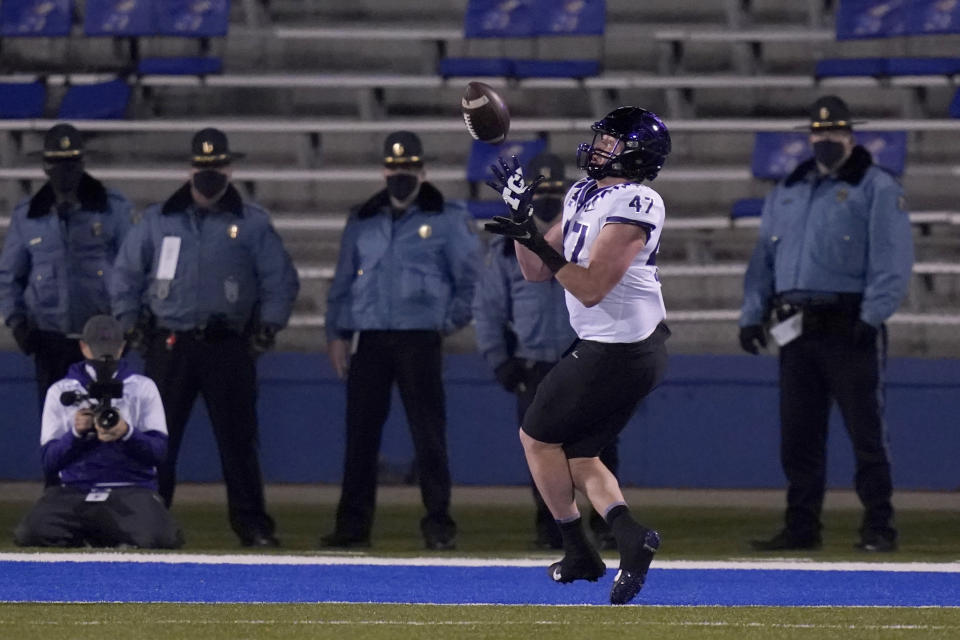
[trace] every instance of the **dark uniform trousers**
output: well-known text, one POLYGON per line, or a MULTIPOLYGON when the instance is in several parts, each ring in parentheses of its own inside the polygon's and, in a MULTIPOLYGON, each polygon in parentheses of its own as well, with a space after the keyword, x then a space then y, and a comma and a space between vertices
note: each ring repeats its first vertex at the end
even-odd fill
MULTIPOLYGON (((63 334, 57 332, 39 331, 36 343, 36 349, 33 355, 35 364, 36 378, 40 415, 42 416, 47 390, 56 382, 66 377, 69 366, 84 359, 77 339, 67 337, 63 334)), ((59 485, 59 478, 57 474, 44 475, 45 487, 54 487, 59 485)))
MULTIPOLYGON (((555 366, 555 362, 534 361, 527 369, 524 384, 524 389, 517 393, 517 424, 522 425, 523 418, 534 399, 537 389, 550 370, 555 366)), ((536 507, 536 513, 535 524, 538 538, 543 538, 560 544, 560 533, 559 528, 531 478, 531 487, 536 507)), ((602 449, 600 456, 601 460, 616 476, 619 464, 617 441, 602 449)), ((589 523, 591 530, 598 534, 607 530, 607 526, 601 514, 591 508, 589 523)))
POLYGON ((389 413, 392 385, 396 381, 406 414, 414 447, 422 498, 427 514, 421 521, 421 531, 425 537, 452 538, 457 528, 449 513, 451 485, 447 454, 445 400, 442 376, 442 338, 435 330, 361 331, 355 354, 351 356, 346 386, 347 398, 347 425, 345 461, 342 490, 336 517, 336 532, 347 537, 365 539, 369 537, 372 526, 376 498, 378 457, 384 425, 389 413))
POLYGON ((87 502, 88 491, 66 486, 45 488, 44 494, 14 531, 14 541, 21 546, 77 547, 86 544, 97 547, 109 547, 128 545, 144 548, 179 548, 185 539, 179 526, 166 509, 155 491, 144 487, 112 487, 105 501, 87 502))
POLYGON ((855 490, 865 509, 860 533, 871 531, 887 536, 893 535, 892 482, 883 414, 884 394, 882 375, 886 357, 886 329, 882 326, 874 344, 855 345, 852 338, 852 329, 855 319, 849 312, 804 311, 804 331, 800 337, 780 349, 779 365, 781 430, 781 461, 788 481, 786 529, 799 538, 820 537, 820 519, 826 484, 826 447, 831 401, 835 399, 852 443, 856 461, 855 490))
POLYGON ((204 398, 220 454, 222 470, 227 491, 229 518, 232 529, 245 543, 258 535, 273 535, 275 524, 266 512, 263 483, 258 451, 259 447, 256 405, 257 387, 255 359, 244 336, 233 332, 209 338, 195 331, 175 332, 157 330, 150 338, 145 356, 145 374, 156 382, 165 410, 169 438, 167 459, 158 469, 159 492, 168 507, 172 502, 176 480, 176 462, 188 419, 198 394, 204 398))
POLYGON ((69 338, 62 333, 45 331, 39 331, 34 356, 39 404, 41 415, 47 391, 54 383, 66 377, 69 366, 84 359, 79 347, 79 341, 74 338, 69 338))

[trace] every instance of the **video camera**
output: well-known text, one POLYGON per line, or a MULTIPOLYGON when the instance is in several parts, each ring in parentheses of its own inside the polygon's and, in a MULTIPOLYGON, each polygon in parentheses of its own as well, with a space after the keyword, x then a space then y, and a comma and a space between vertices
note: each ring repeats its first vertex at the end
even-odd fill
POLYGON ((100 359, 88 362, 93 367, 96 374, 96 380, 92 382, 86 390, 86 394, 74 391, 63 392, 60 397, 61 405, 70 406, 85 402, 91 402, 93 410, 95 424, 104 429, 109 429, 115 426, 120 420, 119 412, 111 405, 111 399, 123 398, 123 382, 113 377, 117 369, 118 363, 114 358, 107 356, 100 359))

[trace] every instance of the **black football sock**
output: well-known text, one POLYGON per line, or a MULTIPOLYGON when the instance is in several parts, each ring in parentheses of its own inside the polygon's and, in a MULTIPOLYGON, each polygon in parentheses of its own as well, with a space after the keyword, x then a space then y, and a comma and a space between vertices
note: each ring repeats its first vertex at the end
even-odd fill
POLYGON ((573 557, 586 555, 590 554, 591 547, 589 542, 586 537, 582 524, 582 518, 578 517, 574 520, 564 522, 556 521, 560 531, 565 555, 573 557))
POLYGON ((614 507, 608 511, 605 518, 615 537, 620 553, 620 567, 629 571, 636 571, 643 568, 643 560, 642 555, 644 540, 647 529, 634 520, 627 506, 622 504, 614 507))

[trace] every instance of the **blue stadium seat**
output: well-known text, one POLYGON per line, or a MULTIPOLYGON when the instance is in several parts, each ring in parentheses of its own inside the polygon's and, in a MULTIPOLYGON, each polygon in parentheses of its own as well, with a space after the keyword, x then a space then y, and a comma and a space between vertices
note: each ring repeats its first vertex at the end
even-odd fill
MULTIPOLYGON (((776 181, 786 177, 801 162, 813 156, 809 143, 808 132, 798 131, 796 132, 758 132, 755 137, 755 142, 751 162, 751 174, 758 179, 776 181)), ((907 137, 906 132, 870 131, 854 131, 855 142, 861 145, 870 152, 876 164, 898 176, 903 175, 906 159, 907 137)), ((763 199, 741 199, 734 203, 730 214, 732 219, 761 215, 763 199)))
POLYGON ((513 60, 506 58, 482 58, 452 57, 439 60, 438 74, 444 77, 480 77, 513 76, 515 71, 513 60))
POLYGON ((907 144, 907 133, 900 131, 858 131, 854 134, 856 142, 866 148, 871 154, 875 163, 897 176, 901 176, 905 168, 907 144))
POLYGON ((597 36, 599 45, 594 57, 587 59, 519 59, 514 62, 514 75, 519 78, 534 77, 564 77, 581 78, 598 75, 601 71, 602 45, 606 22, 606 0, 582 0, 571 2, 558 2, 554 0, 539 0, 536 9, 538 19, 534 29, 534 36, 597 36))
POLYGON ((110 82, 95 84, 73 86, 68 89, 63 98, 57 115, 57 119, 120 119, 126 117, 127 108, 131 92, 130 87, 125 80, 119 78, 110 82))
POLYGON ((510 3, 499 0, 470 0, 465 13, 464 28, 465 40, 487 38, 516 39, 563 36, 598 36, 599 47, 595 57, 585 59, 510 58, 504 55, 497 57, 450 57, 439 61, 438 73, 444 77, 467 76, 551 77, 580 78, 598 75, 601 69, 602 41, 606 23, 606 0, 579 0, 575 1, 541 0, 516 0, 510 3))
MULTIPOLYGON (((499 0, 470 0, 464 13, 464 38, 468 45, 471 39, 530 38, 534 32, 534 0, 520 0, 516 2, 503 2, 499 0)), ((493 57, 476 57, 467 55, 458 57, 448 57, 440 60, 438 66, 438 74, 444 77, 501 76, 515 76, 514 60, 505 56, 493 57)))
POLYGON ((887 75, 893 76, 900 75, 951 75, 960 73, 960 58, 936 57, 928 57, 926 58, 889 58, 888 63, 888 70, 887 75))
POLYGON ((747 218, 752 217, 756 217, 761 216, 764 198, 749 198, 736 200, 731 209, 731 219, 747 218))
POLYGON ((136 37, 156 34, 158 23, 154 0, 86 0, 84 27, 85 35, 93 37, 105 36, 116 37, 136 37))
POLYGON ((949 115, 956 118, 960 118, 960 89, 958 89, 949 107, 949 115))
POLYGON ((196 57, 150 57, 141 59, 137 66, 137 73, 141 75, 195 75, 200 76, 222 73, 222 60, 217 57, 210 57, 198 56, 196 57))
POLYGON ((751 171, 754 177, 765 180, 779 180, 787 175, 802 161, 811 156, 811 152, 808 140, 808 132, 758 132, 755 137, 755 142, 751 162, 751 171))
POLYGON ((595 76, 600 73, 600 62, 596 60, 539 60, 519 59, 512 61, 512 76, 519 78, 540 77, 567 78, 581 78, 595 76))
POLYGON ((848 76, 869 76, 876 77, 888 75, 887 58, 846 58, 844 59, 829 59, 821 60, 816 63, 814 74, 816 78, 848 76))
MULTIPOLYGON (((756 134, 751 166, 752 173, 756 178, 768 180, 778 180, 786 176, 802 161, 813 156, 809 144, 807 131, 796 132, 760 132, 756 134)), ((856 143, 865 147, 872 155, 875 162, 896 175, 902 175, 905 165, 907 141, 906 133, 901 131, 855 131, 854 136, 856 143)))
POLYGON ((914 7, 910 14, 909 32, 914 35, 947 34, 953 34, 960 33, 960 2, 949 0, 914 0, 914 7))
POLYGON ((818 78, 844 76, 865 76, 880 77, 904 75, 951 75, 960 73, 960 58, 944 57, 900 57, 896 58, 870 58, 828 59, 817 62, 814 75, 818 78))
POLYGON ((207 0, 201 3, 194 0, 163 0, 157 3, 159 30, 160 35, 203 38, 208 37, 221 37, 227 35, 229 22, 230 4, 229 0, 207 0))
POLYGON ((7 37, 57 37, 68 36, 71 30, 74 0, 3 0, 0 4, 0 35, 7 37))
POLYGON ((838 40, 861 38, 883 38, 906 35, 908 29, 908 16, 913 0, 841 0, 836 12, 836 36, 838 40))
POLYGON ((511 2, 504 2, 500 0, 469 0, 465 13, 464 22, 464 37, 469 38, 505 38, 528 37, 535 33, 535 0, 518 0, 511 2))
POLYGON ((604 35, 606 24, 606 0, 585 0, 573 1, 539 0, 536 9, 537 20, 534 29, 535 35, 551 36, 604 35))
POLYGON ((527 141, 512 141, 508 140, 498 145, 493 145, 477 141, 473 142, 467 168, 467 181, 483 183, 492 177, 489 167, 497 162, 499 156, 509 163, 513 155, 517 156, 522 166, 526 165, 532 158, 546 150, 547 140, 540 138, 527 141))
POLYGON ((32 83, 8 83, 0 84, 0 118, 43 118, 47 91, 44 82, 34 82, 32 83))

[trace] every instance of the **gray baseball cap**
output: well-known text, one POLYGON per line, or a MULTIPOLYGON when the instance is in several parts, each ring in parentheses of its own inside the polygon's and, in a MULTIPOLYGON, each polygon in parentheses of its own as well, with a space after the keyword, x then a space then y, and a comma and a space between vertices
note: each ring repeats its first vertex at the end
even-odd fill
POLYGON ((115 357, 125 343, 124 332, 119 322, 109 315, 97 315, 91 317, 85 324, 82 334, 81 339, 90 349, 95 359, 99 359, 106 356, 115 357))

